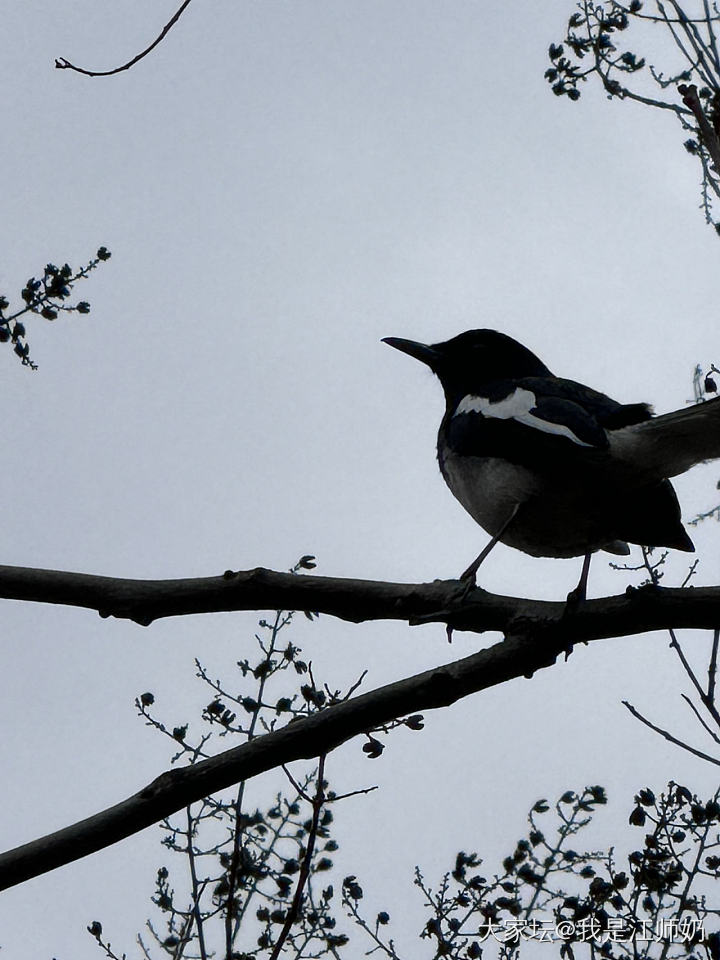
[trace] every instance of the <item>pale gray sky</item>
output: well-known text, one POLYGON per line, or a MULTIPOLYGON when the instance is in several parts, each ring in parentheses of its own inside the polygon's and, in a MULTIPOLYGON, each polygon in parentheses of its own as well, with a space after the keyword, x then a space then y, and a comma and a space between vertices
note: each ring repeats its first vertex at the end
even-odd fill
MULTIPOLYGON (((81 290, 93 306, 91 316, 28 324, 35 375, 0 348, 5 405, 3 563, 146 577, 201 576, 260 565, 283 569, 312 552, 327 575, 415 581, 458 575, 486 538, 448 493, 436 468, 434 443, 443 403, 431 374, 378 342, 385 335, 440 341, 472 326, 497 327, 528 344, 556 373, 582 380, 623 401, 650 401, 662 412, 686 403, 694 363, 717 360, 716 282, 720 244, 698 213, 698 172, 671 117, 608 101, 591 89, 578 105, 553 97, 543 78, 548 43, 558 39, 573 4, 397 0, 193 4, 159 50, 128 73, 96 80, 52 69, 55 56, 100 70, 128 60, 157 33, 178 2, 39 2, 4 9, 1 291, 13 293, 49 260, 79 264, 105 243, 114 255, 81 290)), ((338 809, 343 872, 372 877, 370 905, 391 909, 410 943, 422 917, 410 874, 418 861, 430 876, 448 867, 460 847, 498 857, 523 833, 525 812, 537 798, 599 781, 611 790, 605 837, 625 821, 634 790, 676 779, 712 792, 714 772, 672 750, 626 715, 621 698, 681 722, 681 677, 663 636, 595 644, 530 681, 516 681, 429 716, 425 733, 392 738, 383 759, 370 764, 353 743, 331 759, 330 774, 344 791, 379 782, 383 789, 338 809)), ((164 621, 146 629, 69 609, 6 603, 2 607, 6 667, 0 679, 4 815, 0 835, 3 850, 81 818, 136 791, 168 765, 168 747, 134 716, 133 698, 150 688, 165 719, 183 721, 208 696, 192 675, 195 655, 221 673, 251 649, 256 615, 220 615, 164 621)), ((5 956, 83 960, 99 954, 84 925, 100 918, 115 948, 129 950, 147 915, 161 833, 152 830, 0 896, 0 940, 5 956)), ((297 627, 295 640, 339 687, 368 667, 367 690, 496 640, 458 634, 450 650, 442 628, 379 623, 353 627, 326 619, 297 627)), ((579 562, 535 560, 500 547, 482 572, 482 585, 499 592, 559 599, 577 582, 579 562)), ((677 484, 687 516, 714 505, 716 470, 704 467, 677 484)), ((704 552, 698 583, 718 582, 716 528, 692 534, 704 552)), ((621 591, 628 581, 594 562, 590 595, 621 591)))

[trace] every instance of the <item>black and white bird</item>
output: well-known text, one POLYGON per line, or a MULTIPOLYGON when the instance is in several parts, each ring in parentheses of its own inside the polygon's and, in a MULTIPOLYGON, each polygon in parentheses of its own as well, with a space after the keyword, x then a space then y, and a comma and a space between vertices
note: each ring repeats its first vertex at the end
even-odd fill
POLYGON ((488 329, 470 330, 447 341, 429 345, 394 337, 382 341, 426 364, 440 378, 447 407, 439 429, 437 451, 440 470, 453 495, 493 539, 461 577, 473 582, 479 565, 498 541, 537 557, 584 557, 582 577, 573 595, 577 600, 585 596, 590 557, 598 549, 626 556, 629 543, 691 551, 695 548, 682 523, 679 502, 668 478, 679 475, 697 463, 720 457, 720 397, 656 417, 647 403, 621 404, 583 384, 555 376, 532 352, 507 335, 488 329))

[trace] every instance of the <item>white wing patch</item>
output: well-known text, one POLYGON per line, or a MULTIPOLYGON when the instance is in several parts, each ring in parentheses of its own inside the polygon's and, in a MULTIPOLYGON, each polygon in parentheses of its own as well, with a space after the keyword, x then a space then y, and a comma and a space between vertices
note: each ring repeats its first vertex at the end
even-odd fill
POLYGON ((484 397, 472 395, 466 395, 457 406, 454 416, 475 412, 489 418, 510 419, 547 433, 564 436, 580 446, 588 447, 593 446, 580 440, 568 426, 544 420, 530 412, 536 407, 536 397, 531 391, 518 387, 507 397, 494 402, 484 397))

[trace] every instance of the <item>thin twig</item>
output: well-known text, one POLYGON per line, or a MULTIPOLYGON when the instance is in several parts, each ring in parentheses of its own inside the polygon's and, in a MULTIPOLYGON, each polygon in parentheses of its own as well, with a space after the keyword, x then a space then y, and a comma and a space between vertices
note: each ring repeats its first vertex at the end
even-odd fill
POLYGON ((718 647, 720 639, 720 629, 716 628, 713 633, 713 642, 710 661, 708 671, 708 691, 707 696, 709 701, 714 704, 718 651, 718 647))
POLYGON ((680 740, 668 732, 657 726, 650 721, 641 714, 627 701, 622 701, 623 705, 630 711, 633 716, 654 731, 660 735, 669 742, 681 747, 692 754, 711 763, 720 766, 720 760, 699 750, 680 740))
POLYGON ((324 782, 324 770, 326 755, 321 755, 318 763, 316 792, 313 802, 313 813, 305 855, 303 859, 293 900, 269 960, 277 960, 284 944, 298 915, 305 886, 309 876, 319 824, 320 812, 325 801, 324 782))
POLYGON ((198 940, 198 947, 200 954, 200 960, 207 960, 208 955, 204 937, 203 918, 200 903, 207 881, 200 884, 197 875, 195 857, 195 852, 193 848, 193 819, 191 813, 191 806, 186 807, 187 825, 186 833, 188 846, 187 850, 190 870, 192 890, 192 912, 194 917, 198 940))
POLYGON ((717 47, 715 33, 713 27, 713 19, 710 10, 708 0, 703 0, 703 4, 705 12, 705 19, 707 28, 710 47, 712 54, 716 71, 720 72, 720 58, 717 47))
POLYGON ((294 778, 285 764, 281 764, 281 768, 289 780, 299 796, 305 801, 312 804, 312 800, 294 778))
POLYGON ((161 42, 179 19, 192 0, 184 0, 180 7, 163 29, 160 34, 147 48, 123 65, 106 71, 92 71, 76 66, 64 58, 57 58, 54 65, 58 69, 68 69, 91 77, 110 76, 129 69, 146 56, 161 42))
MULTIPOLYGON (((679 23, 682 21, 666 17, 659 17, 653 14, 644 14, 639 11, 631 10, 630 7, 617 2, 617 7, 625 13, 639 20, 645 20, 654 23, 661 23, 666 22, 679 23)), ((687 18, 688 22, 693 23, 706 23, 706 17, 700 18, 687 18)))
POLYGON ((675 631, 672 628, 668 631, 671 638, 670 647, 675 650, 688 676, 704 704, 706 700, 706 695, 689 662, 685 656, 677 638, 675 631))
POLYGON ((685 694, 681 694, 682 697, 690 707, 697 719, 709 735, 720 745, 720 737, 715 733, 704 719, 695 705, 689 697, 685 694))
POLYGON ((337 802, 354 796, 368 794, 380 788, 377 785, 365 788, 361 788, 341 794, 337 794, 332 797, 332 802, 337 802))
POLYGON ((698 61, 695 68, 697 72, 709 86, 713 86, 712 63, 708 65, 707 58, 707 48, 699 34, 696 25, 690 22, 682 9, 677 2, 677 0, 669 0, 676 12, 681 22, 685 35, 695 51, 698 61))
POLYGON ((672 639, 670 646, 674 648, 680 659, 686 672, 697 691, 701 701, 715 722, 720 728, 720 714, 715 706, 713 701, 703 689, 700 683, 685 656, 679 644, 674 630, 670 629, 669 633, 672 639))
MULTIPOLYGON (((246 784, 245 779, 239 783, 236 797, 232 852, 227 878, 227 907, 225 915, 225 942, 227 958, 231 957, 233 944, 239 928, 241 917, 235 916, 234 906, 245 826, 243 815, 243 806, 246 784)), ((269 676, 269 670, 261 674, 258 684, 255 700, 257 704, 246 737, 249 744, 255 739, 255 732, 260 714, 265 686, 269 676)), ((274 621, 270 629, 270 643, 265 653, 264 663, 269 667, 272 655, 275 651, 278 632, 282 628, 283 610, 276 610, 274 621)))

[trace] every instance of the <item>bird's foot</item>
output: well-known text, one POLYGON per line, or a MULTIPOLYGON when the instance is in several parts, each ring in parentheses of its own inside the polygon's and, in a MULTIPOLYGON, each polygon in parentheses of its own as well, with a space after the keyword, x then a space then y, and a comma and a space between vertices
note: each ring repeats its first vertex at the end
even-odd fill
MULTIPOLYGON (((465 602, 468 596, 476 586, 474 574, 472 578, 460 579, 453 578, 448 580, 436 579, 435 583, 448 584, 448 594, 444 605, 436 610, 414 617, 409 621, 411 625, 419 625, 432 622, 451 617, 465 602)), ((452 641, 453 627, 448 624, 446 628, 447 639, 450 644, 452 641)))
POLYGON ((472 591, 477 587, 477 571, 472 566, 460 575, 459 580, 461 587, 458 598, 460 602, 464 602, 472 591))
POLYGON ((585 590, 578 586, 568 593, 565 606, 563 613, 563 619, 571 616, 575 614, 580 606, 587 598, 585 590))
MULTIPOLYGON (((566 602, 561 617, 561 626, 564 628, 575 615, 587 598, 585 589, 584 590, 580 584, 567 595, 566 602)), ((566 662, 569 658, 573 649, 573 641, 569 639, 564 648, 564 658, 566 662)))
MULTIPOLYGON (((471 567, 462 573, 459 579, 460 588, 453 600, 459 604, 464 604, 470 594, 477 587, 476 576, 476 568, 471 567)), ((446 627, 447 642, 452 644, 453 632, 453 628, 449 623, 446 627)))

